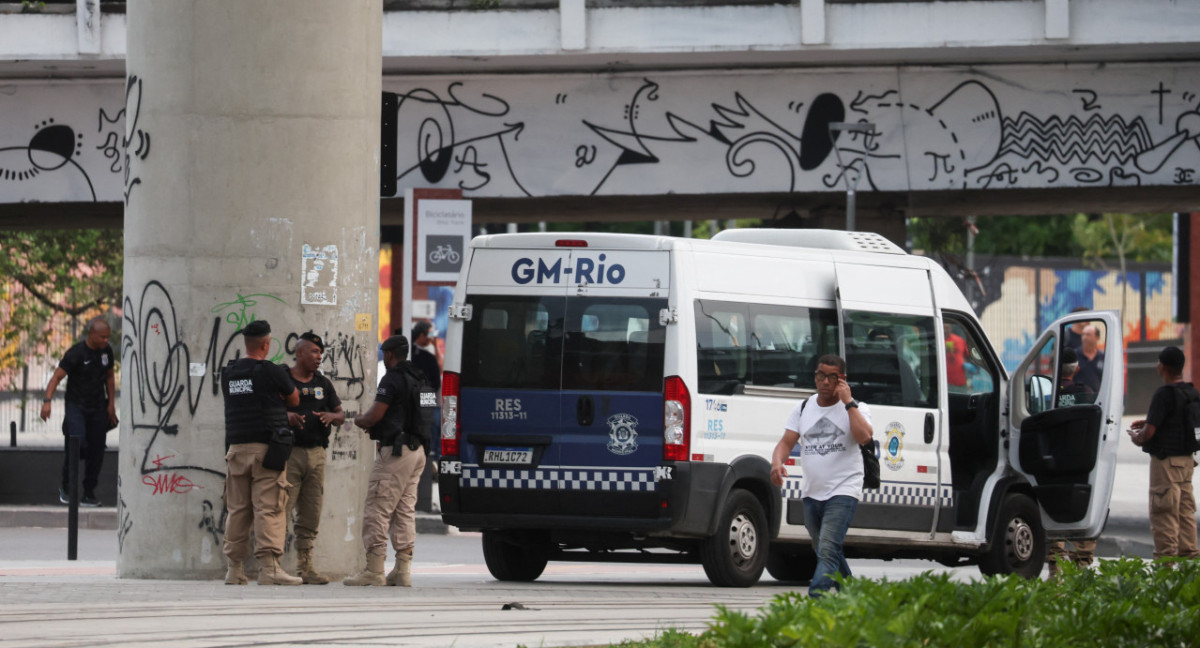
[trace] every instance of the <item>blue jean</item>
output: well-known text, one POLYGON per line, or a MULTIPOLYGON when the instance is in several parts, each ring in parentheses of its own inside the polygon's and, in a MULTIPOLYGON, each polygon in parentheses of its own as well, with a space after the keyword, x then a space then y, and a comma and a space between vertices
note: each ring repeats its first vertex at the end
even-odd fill
POLYGON ((63 431, 64 435, 64 459, 61 484, 64 490, 69 491, 69 439, 72 435, 80 440, 80 458, 85 467, 82 483, 84 494, 91 494, 97 485, 106 447, 106 436, 111 427, 106 409, 87 411, 76 405, 66 403, 64 411, 63 431))
POLYGON ((852 521, 859 501, 852 496, 838 495, 823 501, 803 497, 806 528, 811 538, 818 563, 809 587, 809 596, 816 598, 831 589, 835 589, 839 586, 830 576, 836 572, 848 577, 852 575, 844 556, 843 549, 844 539, 852 521))

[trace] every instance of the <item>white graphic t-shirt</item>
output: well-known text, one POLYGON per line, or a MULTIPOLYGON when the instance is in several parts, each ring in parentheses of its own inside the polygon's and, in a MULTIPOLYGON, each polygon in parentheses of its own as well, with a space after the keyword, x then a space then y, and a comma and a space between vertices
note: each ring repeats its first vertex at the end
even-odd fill
MULTIPOLYGON (((861 500, 864 474, 862 455, 850 431, 849 414, 840 400, 827 407, 819 406, 815 395, 793 408, 784 428, 800 434, 798 446, 803 477, 803 497, 824 501, 836 495, 847 495, 861 500)), ((871 418, 869 406, 860 402, 859 410, 870 424, 871 418)))

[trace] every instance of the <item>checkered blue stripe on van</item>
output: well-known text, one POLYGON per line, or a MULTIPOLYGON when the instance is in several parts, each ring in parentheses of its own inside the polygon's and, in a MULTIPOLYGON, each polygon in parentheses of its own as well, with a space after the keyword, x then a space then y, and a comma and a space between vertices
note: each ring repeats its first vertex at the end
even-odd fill
MULTIPOLYGON (((933 507, 937 498, 937 487, 933 485, 901 484, 891 484, 884 482, 879 490, 863 490, 863 502, 867 503, 933 507)), ((802 486, 803 477, 786 479, 782 491, 784 499, 802 499, 802 486)), ((941 489, 941 507, 949 507, 953 506, 952 488, 944 485, 941 489)))
POLYGON ((655 473, 653 469, 646 470, 617 468, 597 469, 535 469, 529 470, 486 468, 463 464, 461 486, 469 488, 540 489, 587 491, 638 492, 648 492, 656 490, 655 473))

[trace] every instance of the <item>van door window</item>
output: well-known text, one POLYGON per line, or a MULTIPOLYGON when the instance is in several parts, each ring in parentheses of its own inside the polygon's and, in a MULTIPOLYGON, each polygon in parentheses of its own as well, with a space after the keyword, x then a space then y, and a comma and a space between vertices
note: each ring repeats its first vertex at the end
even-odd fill
POLYGON ((668 304, 662 299, 628 298, 586 298, 574 297, 569 299, 568 331, 563 349, 563 390, 627 391, 662 392, 665 337, 663 327, 658 320, 658 312, 668 304))
POLYGON ((1037 352, 1036 359, 1027 366, 1024 373, 1023 380, 1028 398, 1028 413, 1032 415, 1046 411, 1053 408, 1054 374, 1058 364, 1054 356, 1056 339, 1052 335, 1037 352))
POLYGON ((751 358, 751 369, 748 382, 753 385, 815 389, 814 374, 817 360, 821 355, 838 352, 836 309, 769 306, 751 304, 750 308, 751 326, 750 350, 751 358))
POLYGON ((938 401, 938 378, 935 327, 932 317, 855 311, 845 311, 844 316, 846 343, 847 380, 855 397, 871 404, 926 408, 936 408, 938 401))
POLYGON ((560 385, 563 297, 473 296, 470 301, 477 315, 465 323, 462 356, 462 385, 469 387, 494 387, 518 389, 558 389, 560 385))
POLYGON ((1064 347, 1059 357, 1057 378, 1055 388, 1054 407, 1063 407, 1094 403, 1100 390, 1105 358, 1106 326, 1102 320, 1078 321, 1063 326, 1061 331, 1064 347), (1067 355, 1066 348, 1071 348, 1071 354, 1067 355), (1065 362, 1074 358, 1074 363, 1065 362))

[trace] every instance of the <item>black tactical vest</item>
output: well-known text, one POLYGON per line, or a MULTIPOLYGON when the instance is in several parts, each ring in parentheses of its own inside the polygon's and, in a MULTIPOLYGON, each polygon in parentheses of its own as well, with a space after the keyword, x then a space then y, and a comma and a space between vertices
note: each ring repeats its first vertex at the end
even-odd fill
POLYGON ((241 358, 228 364, 223 370, 221 379, 225 410, 226 445, 244 443, 268 443, 274 430, 287 426, 286 407, 280 396, 278 386, 271 383, 264 370, 268 362, 249 358, 241 358))

